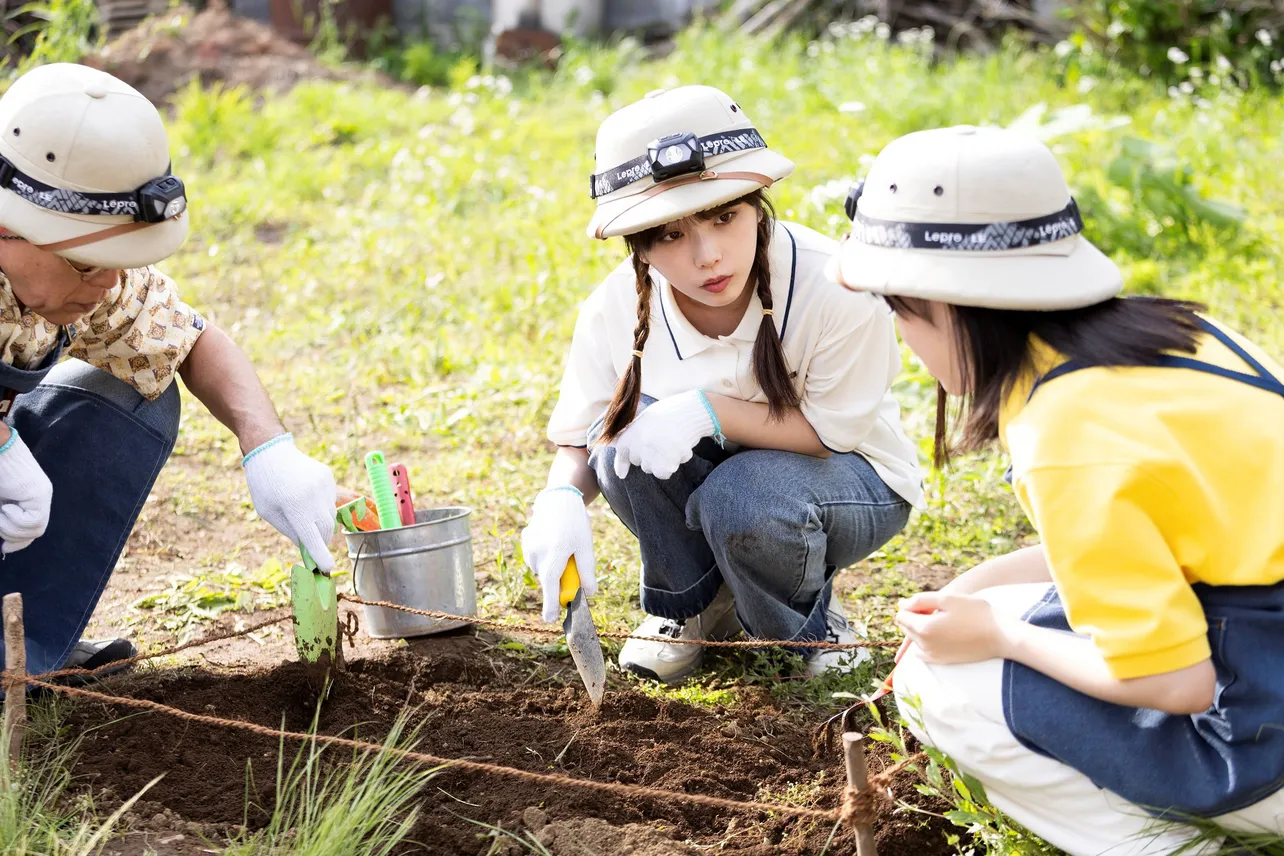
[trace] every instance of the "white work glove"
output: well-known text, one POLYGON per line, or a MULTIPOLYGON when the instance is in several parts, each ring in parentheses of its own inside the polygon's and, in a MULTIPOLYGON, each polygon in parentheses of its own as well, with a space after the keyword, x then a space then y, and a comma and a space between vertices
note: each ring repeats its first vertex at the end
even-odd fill
POLYGON ((522 551, 526 562, 539 580, 543 596, 543 619, 547 622, 556 622, 561 612, 559 601, 560 581, 570 558, 574 556, 583 591, 586 597, 596 595, 595 560, 590 522, 581 491, 568 485, 545 489, 535 499, 528 522, 521 535, 522 551))
POLYGON ((635 419, 611 444, 615 449, 614 469, 618 478, 625 479, 631 466, 638 466, 645 472, 662 480, 670 478, 680 466, 691 459, 695 447, 704 437, 715 437, 722 443, 721 430, 712 407, 702 390, 691 390, 655 402, 640 413, 635 419))
POLYGON ((7 554, 23 549, 45 533, 49 520, 53 489, 52 484, 18 434, 16 429, 10 428, 10 438, 0 451, 0 538, 3 542, 0 552, 7 554))
POLYGON ((305 548, 321 572, 329 572, 335 564, 328 547, 336 526, 336 484, 330 468, 301 452, 295 445, 291 433, 278 436, 251 451, 243 460, 248 486, 255 510, 264 519, 298 546, 305 548))

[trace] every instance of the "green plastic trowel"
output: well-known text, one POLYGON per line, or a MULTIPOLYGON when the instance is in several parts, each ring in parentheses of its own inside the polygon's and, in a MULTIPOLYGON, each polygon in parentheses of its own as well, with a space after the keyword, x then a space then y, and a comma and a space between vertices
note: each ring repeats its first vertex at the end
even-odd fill
POLYGON ((300 548, 302 563, 293 565, 290 574, 290 585, 296 646, 310 686, 320 694, 332 669, 342 670, 342 661, 335 581, 330 574, 320 571, 306 549, 300 548))
MULTIPOLYGON (((296 646, 300 660, 304 664, 308 682, 319 695, 324 689, 331 670, 342 670, 343 659, 337 607, 336 584, 330 574, 319 570, 306 549, 300 548, 302 563, 293 565, 290 574, 290 585, 296 646)), ((365 514, 364 501, 359 498, 340 507, 335 514, 339 525, 348 532, 359 531, 354 520, 363 519, 365 514)))

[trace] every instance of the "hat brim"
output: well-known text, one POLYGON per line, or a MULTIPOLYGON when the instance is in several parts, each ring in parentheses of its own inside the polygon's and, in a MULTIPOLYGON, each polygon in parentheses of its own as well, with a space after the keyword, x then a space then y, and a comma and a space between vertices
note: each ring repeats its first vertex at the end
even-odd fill
POLYGON ((938 301, 952 304, 1014 310, 1056 310, 1077 308, 1099 303, 1120 294, 1124 280, 1118 266, 1086 239, 1078 235, 1049 244, 1001 252, 973 252, 890 248, 867 245, 847 238, 826 266, 829 278, 852 290, 938 301))
MULTIPOLYGON (((681 219, 739 198, 768 185, 750 179, 714 179, 677 185, 640 201, 636 194, 600 202, 587 229, 588 236, 602 239, 635 233, 681 219)), ((767 176, 773 183, 789 176, 794 170, 793 162, 769 149, 758 149, 711 164, 710 168, 716 171, 753 172, 767 176)), ((648 180, 639 189, 639 193, 655 185, 648 180)))
MULTIPOLYGON (((179 217, 116 236, 60 251, 58 255, 81 264, 110 269, 135 269, 154 264, 172 255, 187 237, 189 216, 185 213, 179 217)), ((74 238, 132 221, 129 217, 66 214, 49 210, 25 201, 11 191, 0 189, 0 225, 34 244, 50 244, 74 238)))

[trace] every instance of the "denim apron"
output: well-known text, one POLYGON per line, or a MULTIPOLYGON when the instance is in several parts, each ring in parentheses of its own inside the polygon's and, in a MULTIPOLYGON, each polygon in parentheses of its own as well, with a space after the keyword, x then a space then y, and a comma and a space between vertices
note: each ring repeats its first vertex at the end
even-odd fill
MULTIPOLYGON (((1118 705, 1087 696, 1019 663, 1004 661, 1003 704, 1007 725, 1023 746, 1083 772, 1095 785, 1109 790, 1157 815, 1211 817, 1249 807, 1284 787, 1284 583, 1259 586, 1191 585, 1205 612, 1216 684, 1212 707, 1196 715, 1179 715, 1118 705)), ((1166 357, 1160 365, 1215 374, 1284 396, 1284 385, 1221 330, 1201 319, 1202 326, 1248 364, 1256 374, 1238 372, 1183 357, 1166 357)), ((1032 625, 1062 631, 1071 631, 1055 587, 1023 617, 1032 625)), ((1086 366, 1071 361, 1044 375, 1034 387, 1086 366)))
POLYGON ((14 402, 18 395, 31 392, 42 382, 59 360, 63 351, 71 342, 67 330, 64 326, 59 331, 59 339, 56 348, 33 369, 20 369, 4 363, 0 363, 0 420, 8 421, 11 415, 14 402))
POLYGON ((61 667, 81 637, 114 569, 159 472, 168 459, 178 433, 181 404, 177 383, 171 383, 160 397, 148 401, 125 382, 80 360, 57 361, 73 339, 65 327, 57 350, 30 371, 0 364, 0 396, 17 396, 5 419, 17 430, 54 488, 47 530, 29 546, 0 559, 0 595, 19 591, 23 596, 27 669, 33 675, 61 667))

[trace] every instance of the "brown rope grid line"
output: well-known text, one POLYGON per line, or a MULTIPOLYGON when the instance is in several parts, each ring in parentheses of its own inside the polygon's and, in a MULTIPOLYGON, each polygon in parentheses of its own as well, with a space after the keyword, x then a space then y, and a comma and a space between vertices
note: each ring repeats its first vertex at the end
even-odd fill
POLYGON ((433 765, 444 765, 487 774, 510 776, 553 785, 565 785, 610 792, 623 796, 638 796, 664 800, 677 799, 718 808, 772 812, 828 821, 861 822, 871 823, 875 815, 875 791, 880 796, 897 772, 922 757, 925 753, 906 759, 869 779, 870 791, 857 793, 849 787, 845 790, 842 809, 836 810, 811 809, 775 803, 736 800, 621 783, 599 782, 546 773, 541 773, 476 761, 442 758, 430 754, 335 736, 279 730, 247 722, 196 714, 149 700, 113 696, 80 688, 52 684, 29 676, 26 683, 59 693, 91 699, 104 703, 157 712, 188 721, 219 727, 242 730, 268 737, 343 746, 367 752, 388 752, 402 758, 433 765))
POLYGON ((256 623, 238 631, 226 631, 213 634, 153 653, 137 655, 127 659, 114 661, 92 670, 78 668, 64 669, 31 676, 31 680, 49 680, 69 676, 91 676, 108 669, 114 670, 148 660, 172 655, 188 649, 247 635, 262 629, 292 619, 291 613, 275 618, 256 623))
MULTIPOLYGON (((899 647, 900 641, 866 641, 859 643, 836 643, 824 641, 754 640, 744 641, 720 641, 670 638, 605 631, 598 631, 599 638, 630 639, 660 642, 668 644, 683 644, 722 648, 755 648, 772 647, 841 650, 851 650, 872 647, 899 647)), ((464 616, 441 612, 416 609, 386 601, 369 601, 354 595, 339 593, 338 599, 362 605, 387 608, 438 619, 459 621, 510 630, 557 636, 565 635, 561 629, 519 622, 507 622, 473 616, 464 616)))

